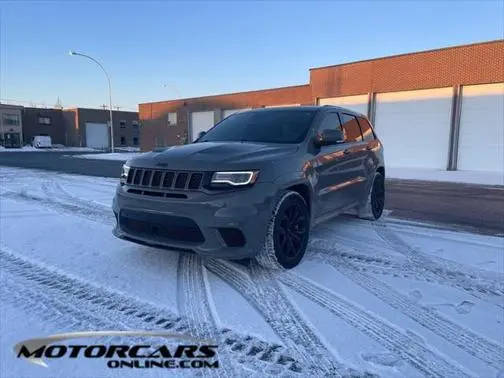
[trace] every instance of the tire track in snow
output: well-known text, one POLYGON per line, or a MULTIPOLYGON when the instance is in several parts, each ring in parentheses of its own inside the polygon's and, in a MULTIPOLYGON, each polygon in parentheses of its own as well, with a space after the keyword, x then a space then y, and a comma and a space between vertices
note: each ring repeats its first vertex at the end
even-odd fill
POLYGON ((113 213, 111 207, 100 204, 90 200, 83 199, 70 193, 58 183, 52 179, 42 183, 42 189, 44 193, 52 202, 67 203, 84 209, 88 209, 89 212, 105 218, 111 218, 113 222, 113 213))
MULTIPOLYGON (((360 272, 358 267, 354 266, 340 258, 327 256, 327 251, 321 250, 317 252, 316 258, 320 261, 327 263, 357 284, 371 293, 381 300, 419 324, 434 333, 473 356, 481 360, 491 366, 497 369, 504 369, 504 348, 495 341, 491 341, 445 318, 433 310, 418 304, 386 284, 372 277, 360 272)), ((343 250, 342 246, 337 249, 343 250)))
POLYGON ((242 269, 238 268, 233 263, 209 259, 204 262, 208 269, 230 285, 239 293, 255 308, 259 311, 264 319, 290 350, 296 351, 296 355, 308 368, 311 374, 318 376, 322 375, 337 376, 345 376, 349 375, 360 376, 368 374, 355 371, 338 362, 313 331, 311 326, 306 323, 288 299, 276 280, 266 276, 268 270, 261 268, 254 262, 251 267, 251 272, 253 279, 242 269))
MULTIPOLYGON (((38 202, 56 210, 68 212, 74 215, 80 215, 94 221, 100 221, 103 223, 108 224, 113 223, 113 219, 111 211, 109 211, 104 215, 103 210, 88 206, 85 202, 79 201, 79 205, 65 203, 60 202, 61 200, 50 190, 49 186, 46 186, 46 194, 51 198, 45 199, 29 196, 22 193, 10 193, 15 198, 38 202)), ((252 352, 253 356, 258 355, 261 360, 269 361, 273 359, 277 358, 281 365, 286 365, 294 373, 299 373, 303 370, 299 363, 294 359, 290 357, 286 358, 280 357, 275 357, 281 349, 280 345, 275 345, 272 347, 268 347, 264 352, 264 346, 257 348, 253 348, 252 352)), ((243 349, 247 345, 236 341, 236 338, 228 338, 224 341, 227 343, 233 348, 237 348, 237 350, 243 349)))
POLYGON ((102 204, 96 202, 92 200, 83 199, 71 193, 52 178, 48 182, 44 182, 42 185, 45 194, 50 198, 56 200, 60 200, 69 202, 84 207, 91 208, 97 211, 108 215, 112 214, 111 206, 106 206, 102 204))
POLYGON ((415 250, 405 242, 391 229, 381 222, 374 222, 373 227, 376 233, 379 237, 396 251, 406 256, 414 266, 427 271, 436 276, 440 280, 451 286, 463 291, 477 298, 486 300, 504 309, 503 299, 504 293, 504 275, 497 273, 488 272, 470 268, 461 264, 441 258, 437 258, 415 250), (490 281, 484 277, 494 278, 490 281))
MULTIPOLYGON (((188 317, 193 325, 191 331, 191 335, 199 338, 216 340, 218 345, 222 344, 222 339, 219 335, 209 302, 204 274, 204 268, 201 257, 195 254, 184 253, 180 253, 178 258, 177 275, 177 300, 180 314, 188 317)), ((224 376, 234 377, 238 374, 227 360, 227 356, 218 355, 222 362, 221 365, 224 372, 224 376)), ((221 370, 210 370, 208 375, 213 376, 221 376, 221 370)))
MULTIPOLYGON (((104 319, 101 319, 83 311, 82 309, 70 306, 46 295, 44 291, 30 289, 25 285, 19 284, 16 279, 12 277, 8 273, 3 275, 1 282, 0 293, 0 300, 3 305, 9 304, 14 307, 20 309, 29 315, 27 320, 31 317, 36 317, 43 320, 44 326, 51 325, 57 326, 58 332, 72 332, 78 330, 116 330, 118 325, 104 319)), ((102 337, 95 340, 104 344, 111 343, 125 345, 132 340, 124 340, 119 337, 102 337)), ((112 377, 117 375, 106 369, 99 377, 112 377)))
POLYGON ((53 199, 40 197, 29 193, 24 190, 20 192, 6 191, 2 192, 2 197, 16 201, 22 201, 35 204, 49 209, 59 213, 63 213, 75 216, 79 216, 95 222, 98 222, 109 226, 114 224, 114 220, 111 214, 104 214, 104 212, 99 212, 94 209, 81 206, 70 203, 63 202, 53 199))
MULTIPOLYGON (((69 207, 66 206, 62 208, 65 210, 67 210, 73 214, 75 214, 73 206, 69 207)), ((85 205, 87 205, 87 201, 83 201, 79 204, 82 208, 85 205)), ((94 214, 99 215, 97 214, 96 213, 97 208, 93 208, 94 212, 92 210, 91 212, 92 216, 94 214)), ((78 215, 89 215, 90 212, 88 211, 81 214, 78 215)), ((111 212, 108 212, 108 216, 113 219, 111 215, 111 212)), ((51 205, 54 205, 54 201, 50 201, 51 205)), ((103 214, 103 212, 101 212, 99 213, 103 214)), ((93 219, 91 220, 95 220, 97 219, 93 219)), ((58 207, 57 205, 56 207, 58 207)))
POLYGON ((306 279, 290 273, 284 273, 279 278, 281 282, 329 311, 363 333, 376 341, 393 353, 397 354, 415 368, 427 376, 436 377, 468 377, 467 373, 458 366, 449 362, 444 358, 409 336, 379 318, 349 302, 326 289, 306 279))
MULTIPOLYGON (((422 261, 411 259, 411 255, 400 254, 405 257, 403 262, 394 261, 397 257, 382 253, 378 253, 368 245, 351 239, 335 236, 327 229, 317 230, 317 236, 311 240, 309 248, 319 246, 333 255, 341 256, 354 263, 363 265, 368 264, 373 273, 390 275, 423 281, 456 288, 470 294, 474 297, 491 303, 500 307, 504 307, 504 274, 470 267, 462 264, 428 255, 411 250, 422 259, 431 261, 432 270, 422 261), (333 250, 335 243, 322 238, 327 235, 328 240, 337 239, 345 246, 354 251, 358 249, 359 253, 340 252, 333 250), (436 260, 448 267, 441 272, 436 264, 436 260), (462 277, 471 277, 471 282, 467 281, 462 277), (362 255, 361 251, 367 252, 371 255, 362 255)), ((308 253, 306 257, 310 258, 308 253)))
MULTIPOLYGON (((49 317, 46 322, 55 322, 59 326, 75 331, 75 327, 83 327, 87 329, 120 329, 163 330, 187 334, 196 326, 188 318, 177 316, 168 309, 101 287, 33 262, 16 254, 2 246, 0 250, 1 289, 2 300, 32 312, 36 310, 53 312, 57 311, 55 318, 49 317), (6 290, 7 286, 14 290, 6 290)), ((238 375, 248 375, 247 371, 255 372, 259 375, 282 375, 297 376, 305 373, 305 369, 281 346, 263 341, 251 336, 242 336, 228 329, 218 329, 219 337, 224 340, 219 346, 221 354, 225 354, 234 366, 238 375), (296 363, 296 368, 291 367, 296 363)))
MULTIPOLYGON (((191 332, 193 336, 202 338, 216 340, 220 345, 221 338, 216 327, 216 323, 213 317, 208 298, 203 272, 204 267, 200 256, 194 254, 180 253, 177 266, 177 300, 180 314, 187 316, 193 325, 191 332)), ((45 188, 46 194, 50 196, 62 196, 64 200, 79 204, 81 206, 91 208, 99 213, 106 211, 104 215, 111 216, 111 209, 100 204, 84 200, 70 193, 55 181, 51 181, 45 188), (53 191, 49 188, 52 187, 53 191)), ((217 370, 209 370, 207 375, 212 376, 222 376, 222 369, 225 376, 236 376, 236 372, 232 369, 232 365, 227 360, 227 356, 219 356, 221 363, 221 369, 217 370)))

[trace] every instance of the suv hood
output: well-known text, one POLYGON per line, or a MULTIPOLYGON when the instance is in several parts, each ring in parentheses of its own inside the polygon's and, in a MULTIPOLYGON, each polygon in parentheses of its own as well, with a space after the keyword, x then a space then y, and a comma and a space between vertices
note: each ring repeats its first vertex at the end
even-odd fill
POLYGON ((260 168, 265 164, 270 164, 274 161, 295 153, 298 149, 298 145, 290 145, 268 144, 248 142, 202 142, 179 146, 174 146, 160 152, 152 152, 144 154, 127 162, 128 165, 136 167, 182 170, 203 171, 207 171, 241 169, 256 169, 260 168))

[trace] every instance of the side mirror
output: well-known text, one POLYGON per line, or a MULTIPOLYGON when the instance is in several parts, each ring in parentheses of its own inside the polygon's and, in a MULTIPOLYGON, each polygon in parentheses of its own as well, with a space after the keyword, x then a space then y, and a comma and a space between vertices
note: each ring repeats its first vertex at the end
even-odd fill
POLYGON ((198 137, 193 141, 193 143, 197 143, 202 137, 206 135, 206 131, 202 131, 198 133, 198 137))
POLYGON ((326 129, 317 134, 315 138, 315 144, 319 147, 329 145, 333 145, 345 142, 345 135, 344 130, 340 129, 326 129))

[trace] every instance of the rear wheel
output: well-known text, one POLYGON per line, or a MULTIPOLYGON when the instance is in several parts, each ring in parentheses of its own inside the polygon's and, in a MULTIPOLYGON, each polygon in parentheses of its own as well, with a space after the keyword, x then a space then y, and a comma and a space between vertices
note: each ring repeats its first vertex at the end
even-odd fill
POLYGON ((373 182, 365 204, 359 208, 358 212, 358 216, 361 218, 371 220, 376 220, 380 218, 383 212, 385 201, 385 183, 384 176, 380 173, 376 171, 373 182))
POLYGON ((309 237, 310 216, 307 204, 304 199, 299 193, 292 191, 287 191, 281 195, 274 209, 268 228, 264 245, 256 258, 261 265, 269 268, 282 269, 290 269, 298 265, 305 253, 309 237))

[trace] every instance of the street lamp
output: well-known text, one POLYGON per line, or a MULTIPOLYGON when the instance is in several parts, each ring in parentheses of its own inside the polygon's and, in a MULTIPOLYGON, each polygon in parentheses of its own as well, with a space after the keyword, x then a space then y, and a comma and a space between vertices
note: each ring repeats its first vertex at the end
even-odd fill
POLYGON ((114 152, 114 143, 113 120, 112 100, 111 91, 111 83, 110 78, 107 72, 101 63, 92 57, 87 55, 70 50, 69 53, 70 56, 79 56, 84 57, 91 60, 97 64, 103 71, 104 72, 108 82, 109 94, 109 100, 110 122, 110 127, 111 147, 111 152, 114 152))

